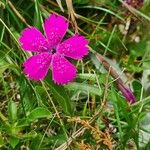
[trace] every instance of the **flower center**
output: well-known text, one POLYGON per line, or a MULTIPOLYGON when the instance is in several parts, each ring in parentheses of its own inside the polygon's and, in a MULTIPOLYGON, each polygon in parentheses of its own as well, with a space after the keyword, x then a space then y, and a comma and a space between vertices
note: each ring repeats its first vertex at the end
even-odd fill
POLYGON ((54 54, 56 53, 56 49, 52 48, 51 53, 54 54))

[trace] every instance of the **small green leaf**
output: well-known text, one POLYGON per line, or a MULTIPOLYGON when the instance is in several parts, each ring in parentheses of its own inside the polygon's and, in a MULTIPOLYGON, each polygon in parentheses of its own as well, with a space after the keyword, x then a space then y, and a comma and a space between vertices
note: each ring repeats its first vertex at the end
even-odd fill
POLYGON ((143 69, 150 69, 150 60, 146 61, 144 61, 143 64, 143 69))
POLYGON ((37 107, 39 108, 36 108, 30 112, 30 113, 27 117, 27 119, 31 122, 32 122, 38 119, 43 118, 51 118, 52 116, 51 112, 47 109, 42 107, 37 107))
POLYGON ((19 142, 19 139, 15 137, 11 137, 10 141, 10 145, 12 146, 13 150, 19 142))
POLYGON ((39 144, 41 141, 43 137, 41 134, 39 134, 34 138, 33 138, 30 145, 30 149, 34 150, 38 150, 40 145, 39 144))
POLYGON ((1 134, 0 135, 0 147, 1 147, 5 144, 4 141, 4 140, 1 134))
POLYGON ((16 122, 17 118, 17 107, 15 102, 11 100, 8 104, 8 111, 9 119, 12 123, 16 122))

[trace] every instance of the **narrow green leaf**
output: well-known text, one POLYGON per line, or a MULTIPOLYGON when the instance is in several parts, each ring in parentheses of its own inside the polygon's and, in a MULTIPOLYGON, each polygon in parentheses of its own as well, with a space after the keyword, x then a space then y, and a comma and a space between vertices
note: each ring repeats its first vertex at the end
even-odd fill
POLYGON ((91 85, 84 83, 80 83, 74 82, 72 83, 71 83, 65 86, 65 88, 67 88, 69 90, 79 90, 83 92, 87 92, 85 93, 90 92, 88 93, 96 95, 101 96, 102 95, 102 91, 101 90, 98 86, 91 85))
POLYGON ((135 94, 137 100, 140 100, 141 95, 142 87, 141 83, 137 80, 134 80, 132 84, 134 90, 134 94, 135 94))
POLYGON ((24 139, 29 139, 27 140, 35 138, 37 135, 38 134, 34 131, 32 131, 26 134, 21 135, 20 137, 24 139))
POLYGON ((86 80, 90 80, 95 81, 96 79, 96 74, 93 74, 89 73, 91 74, 87 73, 81 73, 83 74, 78 74, 78 78, 86 80))
MULTIPOLYGON (((7 62, 0 58, 0 77, 2 77, 4 71, 9 68, 9 64, 7 62)), ((1 53, 0 52, 0 54, 1 54, 1 53)))
POLYGON ((112 85, 111 91, 111 95, 114 109, 116 117, 116 119, 119 131, 119 137, 121 142, 123 137, 122 127, 120 122, 120 118, 119 113, 120 112, 117 105, 118 97, 117 93, 116 93, 114 88, 112 85))
POLYGON ((95 9, 100 10, 112 15, 121 20, 124 21, 124 17, 123 19, 121 16, 114 12, 108 9, 102 7, 94 6, 83 6, 82 8, 95 9))
POLYGON ((34 18, 34 24, 39 28, 37 29, 42 29, 42 21, 43 23, 42 17, 39 6, 40 4, 41 3, 37 0, 35 0, 35 12, 37 12, 33 14, 35 15, 34 18))
POLYGON ((16 122, 17 118, 17 107, 14 101, 11 100, 8 104, 8 111, 9 119, 12 123, 16 122))
POLYGON ((64 12, 63 6, 62 5, 61 0, 56 0, 62 12, 64 12))

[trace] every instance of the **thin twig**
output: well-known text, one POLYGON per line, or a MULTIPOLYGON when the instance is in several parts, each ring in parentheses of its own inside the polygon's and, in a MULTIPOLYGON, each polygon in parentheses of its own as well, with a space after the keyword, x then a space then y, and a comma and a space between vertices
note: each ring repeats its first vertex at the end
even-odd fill
MULTIPOLYGON (((80 136, 85 132, 86 128, 84 127, 79 128, 76 132, 74 132, 70 138, 68 138, 67 142, 64 143, 54 150, 66 150, 68 147, 73 141, 74 140, 78 137, 80 136)), ((95 114, 89 121, 89 124, 91 124, 98 118, 102 111, 102 109, 100 109, 100 111, 95 114)), ((103 105, 102 106, 103 108, 103 105)))
MULTIPOLYGON (((80 136, 85 132, 86 128, 82 126, 81 128, 80 128, 71 135, 72 136, 68 138, 68 140, 57 148, 54 150, 66 150, 68 147, 73 141, 74 140, 78 137, 80 136)), ((107 77, 106 84, 103 100, 101 106, 94 116, 89 120, 89 124, 92 124, 100 115, 104 107, 107 93, 106 90, 107 92, 108 80, 108 79, 107 77)), ((108 74, 108 78, 109 77, 109 75, 110 71, 108 74)))
POLYGON ((75 32, 75 33, 79 33, 78 30, 78 26, 76 20, 77 16, 73 8, 73 5, 72 0, 66 0, 66 2, 68 10, 68 14, 71 19, 75 32))

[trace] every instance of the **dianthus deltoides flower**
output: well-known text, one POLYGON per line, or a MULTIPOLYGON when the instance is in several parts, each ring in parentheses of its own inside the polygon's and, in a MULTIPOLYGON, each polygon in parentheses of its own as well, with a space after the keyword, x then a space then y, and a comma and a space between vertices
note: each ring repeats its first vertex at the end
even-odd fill
POLYGON ((37 54, 33 56, 32 56, 23 63, 24 68, 23 72, 27 75, 29 79, 34 80, 40 80, 44 79, 50 67, 52 71, 52 77, 55 83, 60 84, 66 84, 71 81, 76 77, 76 73, 77 71, 76 67, 67 60, 67 57, 71 58, 76 60, 81 59, 86 55, 88 54, 88 46, 87 48, 88 42, 84 36, 83 36, 76 34, 69 38, 63 41, 62 40, 65 34, 68 29, 69 24, 67 20, 67 19, 62 16, 54 14, 51 15, 45 20, 44 24, 44 28, 46 36, 45 36, 35 27, 31 27, 24 29, 20 38, 19 39, 22 48, 26 51, 36 52, 37 54))

